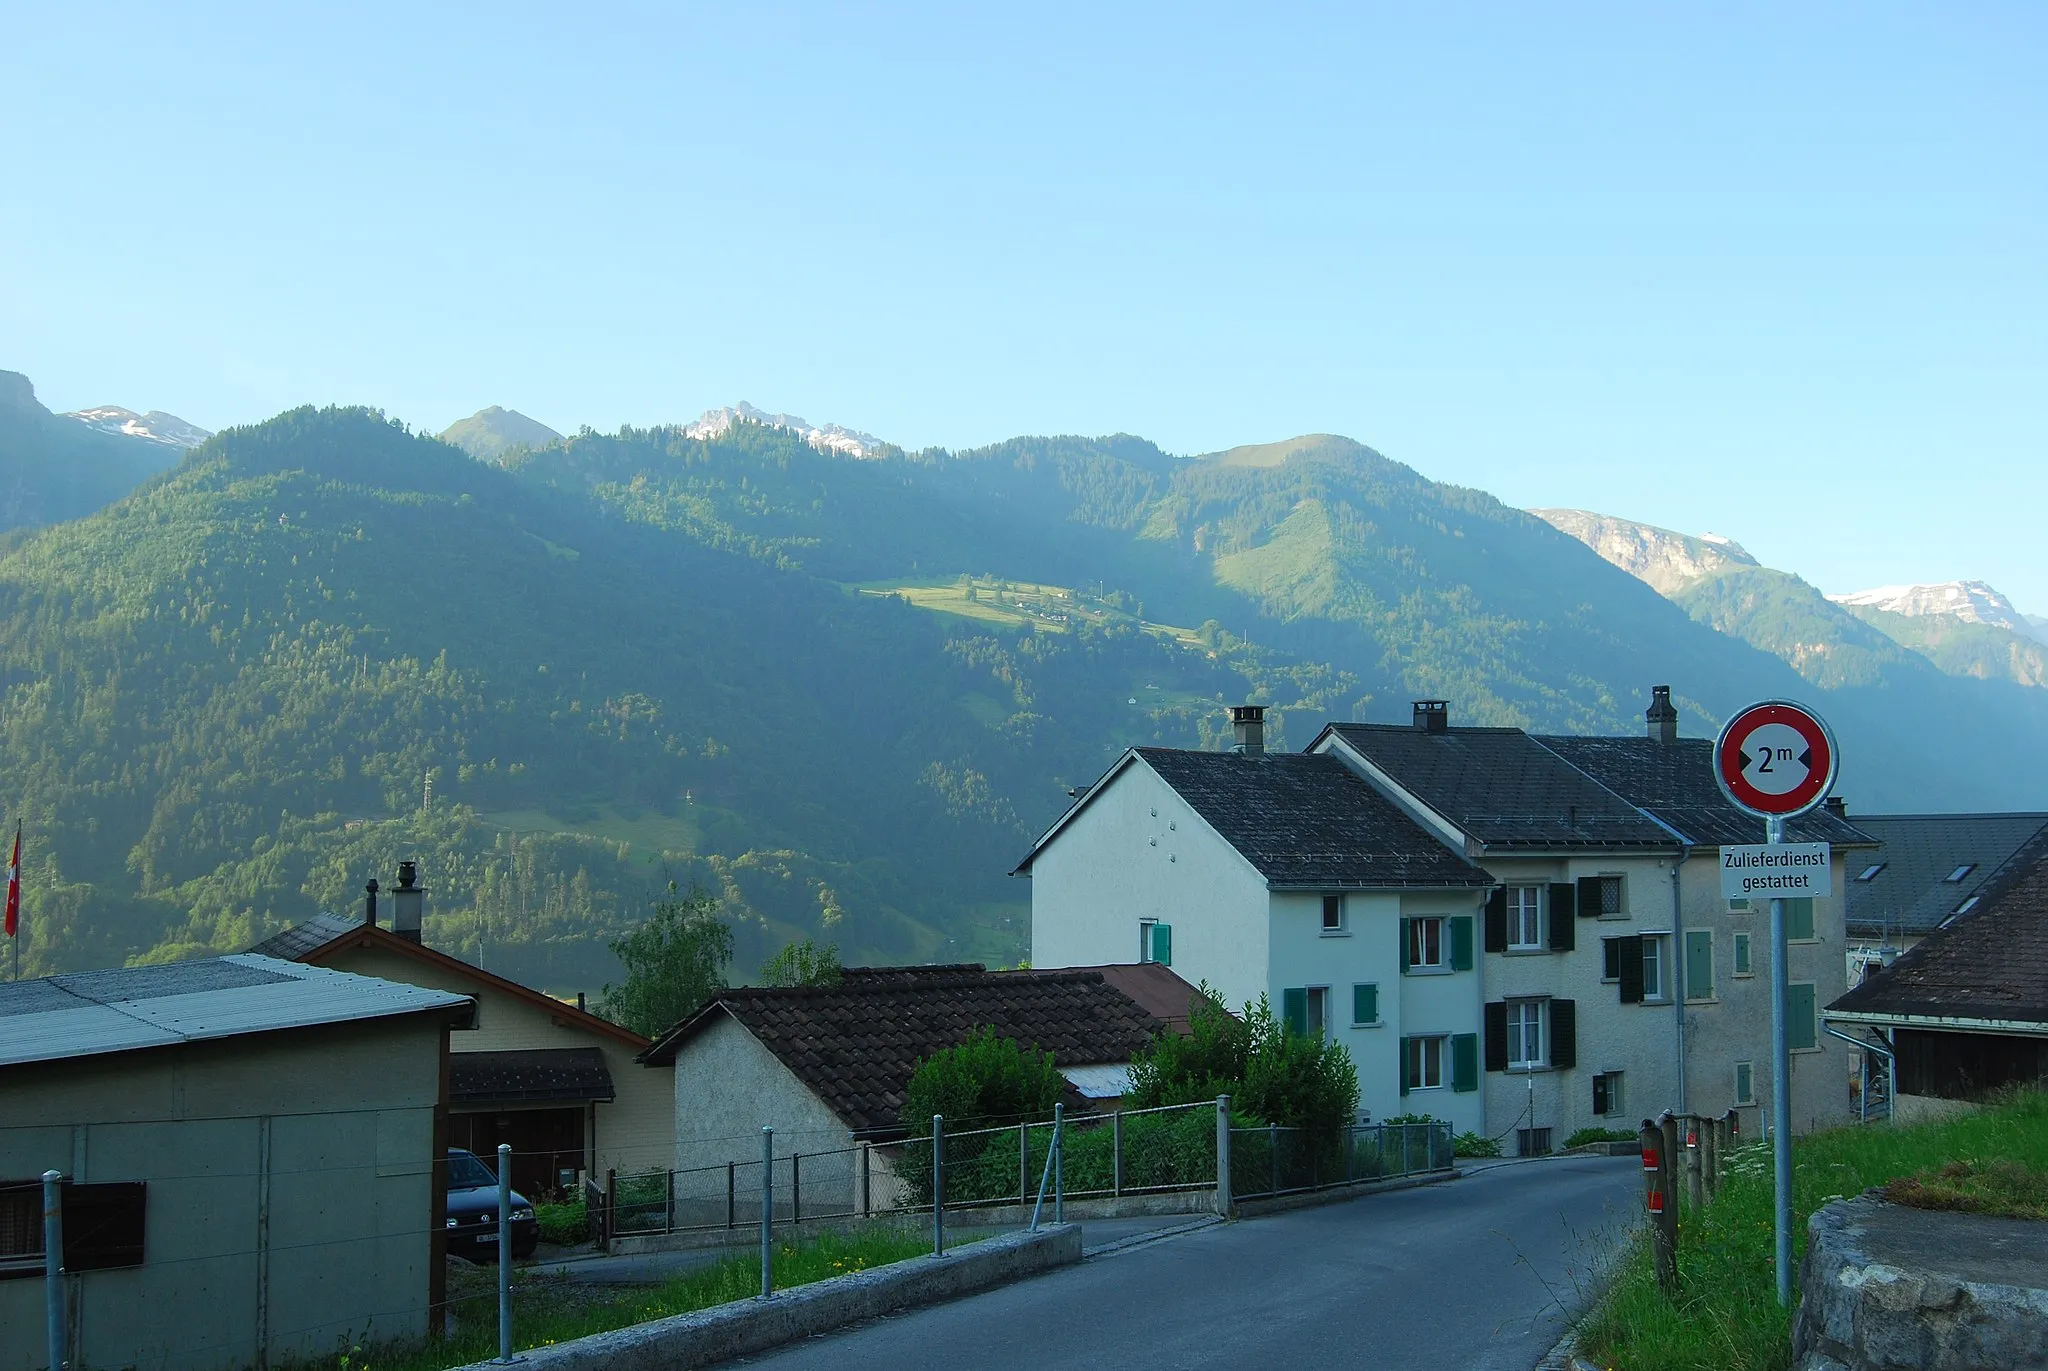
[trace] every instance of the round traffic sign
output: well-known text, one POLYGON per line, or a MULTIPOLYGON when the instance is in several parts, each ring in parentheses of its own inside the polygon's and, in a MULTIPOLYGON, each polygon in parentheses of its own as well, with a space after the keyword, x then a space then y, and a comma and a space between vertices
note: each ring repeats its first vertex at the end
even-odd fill
POLYGON ((1737 806, 1761 817, 1790 817, 1813 809, 1827 797, 1836 777, 1839 757, 1831 731, 1815 713, 1791 701, 1773 700, 1752 705, 1739 712, 1722 729, 1714 749, 1716 777, 1724 794, 1737 806))

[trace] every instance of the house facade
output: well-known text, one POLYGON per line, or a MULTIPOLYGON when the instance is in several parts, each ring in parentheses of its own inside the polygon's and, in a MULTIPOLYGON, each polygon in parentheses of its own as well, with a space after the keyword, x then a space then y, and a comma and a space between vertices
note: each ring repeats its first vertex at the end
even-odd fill
POLYGON ((1992 874, 2036 836, 2048 830, 2048 813, 1891 814, 1856 815, 1854 824, 1881 845, 1852 866, 1847 884, 1848 984, 1854 987, 1950 920, 1973 910, 1992 874))
POLYGON ((1265 997, 1291 1027, 1341 1042, 1358 1068, 1361 1113, 1371 1119, 1424 1112, 1470 1130, 1483 1124, 1479 1066, 1482 998, 1477 956, 1478 924, 1489 878, 1421 829, 1339 763, 1325 757, 1264 752, 1262 710, 1248 705, 1232 711, 1239 748, 1226 754, 1143 747, 1130 750, 1043 835, 1016 871, 1032 880, 1032 965, 1041 969, 1125 961, 1166 962, 1185 980, 1206 984, 1232 1009, 1265 997))

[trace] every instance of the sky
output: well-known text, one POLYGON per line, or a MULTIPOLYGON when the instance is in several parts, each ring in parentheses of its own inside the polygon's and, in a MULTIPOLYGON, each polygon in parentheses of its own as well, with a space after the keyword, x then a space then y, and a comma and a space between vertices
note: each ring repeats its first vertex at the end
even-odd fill
POLYGON ((679 421, 736 400, 862 429, 904 446, 970 447, 1021 433, 1137 433, 1184 454, 1320 431, 1348 434, 1436 479, 1483 488, 1515 506, 1575 506, 1727 537, 1827 590, 1978 577, 2048 615, 2048 6, 2027 4, 1112 6, 600 5, 34 6, 0 3, 0 368, 25 371, 54 410, 115 403, 223 428, 303 403, 367 403, 429 431, 497 403, 566 431, 679 421))

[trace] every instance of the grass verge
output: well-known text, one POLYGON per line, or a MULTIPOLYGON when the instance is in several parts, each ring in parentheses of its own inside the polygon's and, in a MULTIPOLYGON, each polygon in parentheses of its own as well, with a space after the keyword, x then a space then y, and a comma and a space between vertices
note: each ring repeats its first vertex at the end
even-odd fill
MULTIPOLYGON (((1790 1311, 1777 1307, 1772 1256, 1773 1183, 1769 1148, 1759 1142, 1736 1151, 1714 1204, 1681 1214, 1679 1234, 1680 1293, 1669 1300, 1658 1290, 1641 1234, 1617 1266, 1613 1283, 1580 1329, 1580 1354, 1614 1371, 1781 1371, 1790 1366, 1790 1311)), ((2033 1091, 2010 1096, 1992 1108, 1940 1122, 1898 1128, 1881 1125, 1837 1129, 1800 1138, 1795 1145, 1793 1200, 1795 1268, 1803 1255, 1807 1217, 1829 1201, 1886 1185, 1923 1206, 2048 1218, 2048 1093, 2033 1091)))
MULTIPOLYGON (((759 1259, 752 1253, 730 1256, 687 1272, 658 1287, 620 1287, 587 1284, 527 1271, 516 1271, 513 1286, 514 1348, 521 1351, 752 1297, 759 1293, 759 1259)), ((440 1341, 405 1345, 354 1345, 306 1365, 309 1371, 438 1371, 495 1358, 498 1351, 496 1267, 483 1266, 451 1273, 448 1294, 457 1319, 454 1331, 440 1341)), ((856 1235, 822 1235, 801 1243, 777 1245, 773 1263, 775 1289, 781 1290, 904 1260, 930 1251, 930 1239, 897 1230, 876 1230, 856 1235)))

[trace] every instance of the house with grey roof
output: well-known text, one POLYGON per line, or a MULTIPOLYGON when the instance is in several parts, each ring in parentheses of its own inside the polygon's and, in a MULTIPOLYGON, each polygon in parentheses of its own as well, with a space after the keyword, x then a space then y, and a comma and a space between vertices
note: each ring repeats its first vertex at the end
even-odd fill
MULTIPOLYGON (((1714 852, 1722 843, 1762 841, 1762 825, 1725 800, 1713 778, 1710 740, 1680 738, 1667 687, 1656 687, 1640 737, 1533 735, 1516 728, 1452 726, 1445 701, 1417 701, 1410 725, 1332 724, 1309 747, 1344 763, 1450 848, 1485 870, 1492 887, 1484 918, 1485 1094, 1491 1131, 1514 1131, 1521 1149, 1540 1150, 1584 1126, 1623 1126, 1664 1108, 1712 1115, 1736 1107, 1754 1129, 1770 1091, 1767 909, 1723 900, 1714 852)), ((1818 1010, 1843 989, 1841 897, 1790 904, 1794 1127, 1802 1131, 1848 1118, 1848 1049, 1822 1033, 1818 1010)), ((1793 821, 1791 839, 1834 843, 1838 893, 1847 854, 1875 845, 1838 814, 1820 811, 1793 821)))
POLYGON ((474 1022, 469 996, 244 954, 170 965, 88 971, 0 985, 0 1331, 0 1371, 43 1368, 44 1265, 41 1174, 62 1172, 62 1257, 73 1366, 156 1367, 177 1371, 228 1371, 331 1355, 338 1342, 423 1338, 445 1302, 443 1125, 449 1034, 474 1022))
POLYGON ((1855 826, 1878 841, 1880 847, 1852 865, 1847 885, 1846 921, 1849 940, 1848 980, 1852 987, 1948 922, 1974 910, 1993 874, 2033 839, 2048 830, 2048 812, 1856 815, 1855 826))
POLYGON ((1233 708, 1236 747, 1226 754, 1146 747, 1128 750, 1045 831, 1016 870, 1032 887, 1032 965, 1041 969, 1129 962, 1165 963, 1186 980, 1206 983, 1232 1008, 1265 996, 1293 1028, 1342 1043, 1358 1068, 1361 1112, 1372 1120, 1414 1111, 1450 1120, 1460 1131, 1484 1127, 1480 1064, 1481 1004, 1477 925, 1492 879, 1335 757, 1265 752, 1261 707, 1233 708))
POLYGON ((1834 1001, 1825 1012, 1830 1024, 1853 1034, 1874 1034, 1888 1046, 1896 1062, 1895 1118, 1906 1121, 1949 1113, 2012 1084, 2048 1085, 2048 830, 2038 830, 1975 885, 1963 908, 1947 916, 1909 950, 1834 1001))

